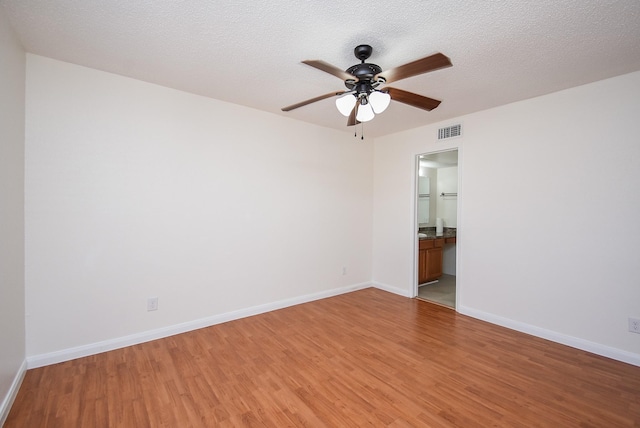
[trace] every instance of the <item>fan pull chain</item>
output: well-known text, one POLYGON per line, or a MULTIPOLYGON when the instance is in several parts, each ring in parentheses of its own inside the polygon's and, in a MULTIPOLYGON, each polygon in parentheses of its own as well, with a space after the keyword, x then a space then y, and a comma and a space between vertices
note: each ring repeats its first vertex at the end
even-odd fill
POLYGON ((362 121, 361 126, 361 140, 364 140, 364 124, 362 121))

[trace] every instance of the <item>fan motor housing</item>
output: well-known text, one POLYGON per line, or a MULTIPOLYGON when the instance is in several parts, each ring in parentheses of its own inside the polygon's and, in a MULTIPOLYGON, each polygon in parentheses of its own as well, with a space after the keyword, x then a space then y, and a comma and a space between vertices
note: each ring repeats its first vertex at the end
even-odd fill
POLYGON ((358 78, 358 80, 370 80, 377 74, 381 73, 382 69, 378 65, 370 63, 363 63, 352 66, 345 71, 351 74, 358 78))
MULTIPOLYGON (((362 63, 353 66, 347 69, 346 72, 353 75, 359 83, 367 83, 371 84, 373 77, 383 71, 378 65, 370 63, 362 63)), ((353 90, 356 85, 355 81, 345 80, 345 85, 349 90, 353 90)))

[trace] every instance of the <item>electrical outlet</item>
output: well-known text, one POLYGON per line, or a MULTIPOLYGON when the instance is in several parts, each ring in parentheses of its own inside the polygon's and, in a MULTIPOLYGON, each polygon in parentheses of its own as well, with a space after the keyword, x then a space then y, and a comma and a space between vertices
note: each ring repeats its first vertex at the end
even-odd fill
POLYGON ((342 269, 342 275, 346 275, 347 273, 347 269, 348 268, 344 267, 342 269))
POLYGON ((636 318, 629 317, 628 321, 629 323, 629 331, 635 333, 639 333, 640 335, 640 319, 636 318))
POLYGON ((147 311, 153 311, 158 310, 158 298, 156 297, 152 297, 147 299, 147 311))

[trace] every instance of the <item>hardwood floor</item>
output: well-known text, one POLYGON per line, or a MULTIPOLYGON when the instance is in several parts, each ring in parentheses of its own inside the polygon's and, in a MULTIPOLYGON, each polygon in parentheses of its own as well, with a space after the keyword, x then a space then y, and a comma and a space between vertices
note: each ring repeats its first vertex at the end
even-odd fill
POLYGON ((415 299, 408 299, 372 288, 227 323, 126 348, 28 371, 4 427, 197 427, 266 426, 347 427, 374 426, 481 427, 496 426, 519 427, 571 427, 575 426, 606 427, 640 426, 640 367, 632 366, 465 317, 449 309, 415 299))

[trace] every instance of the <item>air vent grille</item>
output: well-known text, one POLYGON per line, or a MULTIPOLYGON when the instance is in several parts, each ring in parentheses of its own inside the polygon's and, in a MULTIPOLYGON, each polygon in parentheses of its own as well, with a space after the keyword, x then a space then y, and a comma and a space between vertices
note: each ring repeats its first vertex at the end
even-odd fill
POLYGON ((449 138, 461 136, 461 126, 460 124, 456 124, 448 127, 438 129, 438 140, 441 140, 449 138))

